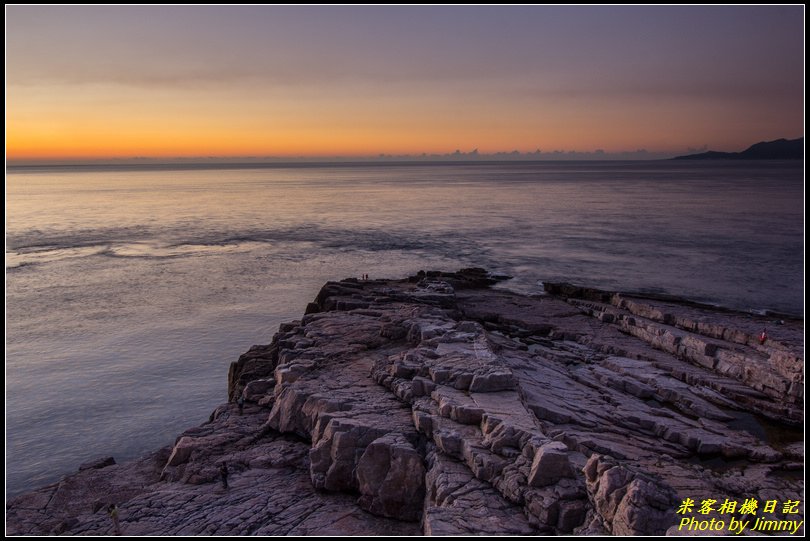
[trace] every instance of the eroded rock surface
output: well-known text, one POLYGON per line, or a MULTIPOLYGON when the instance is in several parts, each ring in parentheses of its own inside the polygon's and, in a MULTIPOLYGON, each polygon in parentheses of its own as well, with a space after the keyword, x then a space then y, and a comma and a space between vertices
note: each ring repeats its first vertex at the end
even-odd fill
POLYGON ((107 534, 113 527, 103 508, 117 502, 123 531, 128 534, 337 534, 663 534, 677 523, 675 508, 685 498, 803 500, 803 419, 803 324, 792 320, 773 327, 767 319, 662 299, 648 299, 557 284, 549 284, 550 295, 527 297, 488 287, 497 281, 479 268, 453 273, 424 273, 406 280, 327 282, 301 320, 282 325, 270 344, 253 347, 229 368, 229 400, 213 413, 209 422, 180 434, 174 445, 133 463, 119 465, 107 458, 89 463, 60 482, 13 499, 7 503, 7 533, 107 534), (229 465, 228 488, 221 486, 220 464, 229 465), (766 324, 769 337, 762 345, 757 335, 766 324), (235 401, 241 396, 246 402, 241 416, 235 401))

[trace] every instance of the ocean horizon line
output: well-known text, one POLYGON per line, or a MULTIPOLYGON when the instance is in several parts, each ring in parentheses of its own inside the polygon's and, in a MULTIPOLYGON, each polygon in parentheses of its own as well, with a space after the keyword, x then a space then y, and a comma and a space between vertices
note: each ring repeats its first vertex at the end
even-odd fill
MULTIPOLYGON (((483 160, 349 160, 277 161, 189 162, 174 161, 141 163, 103 162, 78 162, 6 164, 6 173, 18 173, 42 170, 73 169, 77 171, 88 170, 222 170, 233 169, 296 169, 340 167, 386 167, 451 166, 486 166, 558 164, 627 164, 659 163, 673 161, 672 157, 654 159, 613 159, 597 160, 591 159, 483 160)), ((713 165, 741 164, 737 159, 712 160, 713 165)), ((779 162, 795 163, 797 160, 746 160, 747 164, 762 162, 772 163, 779 162)))
POLYGON ((17 169, 26 170, 41 168, 114 168, 119 167, 129 169, 166 167, 179 168, 231 168, 236 167, 253 168, 258 167, 265 168, 356 166, 403 166, 426 165, 430 166, 443 165, 494 165, 517 164, 568 163, 627 163, 667 161, 671 158, 656 158, 654 159, 605 159, 601 160, 591 159, 504 159, 454 160, 450 159, 376 160, 370 159, 344 160, 340 159, 273 161, 203 161, 199 162, 189 161, 122 162, 71 162, 6 164, 6 170, 17 169))

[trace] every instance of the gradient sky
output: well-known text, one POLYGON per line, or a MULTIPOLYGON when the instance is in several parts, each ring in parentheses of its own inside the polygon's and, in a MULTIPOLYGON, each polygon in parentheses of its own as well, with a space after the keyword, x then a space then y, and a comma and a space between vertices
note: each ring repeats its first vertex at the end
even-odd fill
POLYGON ((716 150, 740 150, 757 141, 803 135, 804 7, 337 7, 74 7, 10 6, 6 8, 6 151, 8 160, 202 156, 347 156, 464 151, 604 150, 610 152, 639 149, 677 153, 705 145, 716 150))

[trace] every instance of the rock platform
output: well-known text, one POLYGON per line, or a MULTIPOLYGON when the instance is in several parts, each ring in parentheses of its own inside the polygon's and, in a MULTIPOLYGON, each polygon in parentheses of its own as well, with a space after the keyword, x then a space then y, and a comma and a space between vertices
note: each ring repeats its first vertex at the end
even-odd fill
MULTIPOLYGON (((524 296, 491 286, 499 280, 479 268, 452 273, 428 272, 403 280, 327 282, 301 320, 283 324, 270 344, 252 347, 229 367, 229 401, 214 410, 208 423, 186 430, 172 445, 125 465, 103 457, 56 483, 7 501, 6 534, 111 534, 113 525, 104 510, 109 502, 117 503, 123 532, 132 535, 322 535, 595 534, 640 535, 678 533, 676 509, 683 500, 804 500, 803 321, 771 319, 668 299, 655 299, 560 284, 547 284, 545 295, 524 296), (229 487, 223 489, 219 468, 226 461, 229 487), (768 339, 760 344, 762 327, 767 327, 768 339)), ((783 518, 778 511, 755 517, 783 518)), ((721 516, 712 512, 699 516, 703 520, 721 516)))

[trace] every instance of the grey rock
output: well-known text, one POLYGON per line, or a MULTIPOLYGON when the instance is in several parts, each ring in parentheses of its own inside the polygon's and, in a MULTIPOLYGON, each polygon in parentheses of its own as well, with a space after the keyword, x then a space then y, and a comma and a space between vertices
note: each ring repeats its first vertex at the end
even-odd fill
POLYGON ((257 402, 266 396, 275 386, 275 380, 271 379, 258 379, 249 382, 246 384, 242 393, 242 397, 247 401, 252 402, 257 402))
POLYGON ((666 484, 618 463, 612 459, 595 454, 589 460, 584 469, 589 497, 606 530, 615 535, 663 535, 675 520, 675 510, 678 500, 675 491, 666 484))
POLYGON ((7 534, 107 535, 113 526, 101 507, 116 502, 125 535, 409 535, 517 534, 649 535, 673 532, 675 507, 682 499, 803 499, 803 433, 794 427, 803 423, 803 323, 791 320, 771 330, 765 345, 756 340, 763 322, 752 315, 716 310, 671 299, 651 299, 566 285, 548 285, 550 295, 529 297, 486 287, 496 280, 478 268, 453 273, 427 272, 405 280, 327 282, 301 320, 283 324, 269 345, 254 346, 229 367, 228 401, 215 409, 208 422, 180 433, 174 444, 126 465, 98 459, 58 482, 7 501, 7 534), (221 488, 219 465, 228 462, 228 490, 221 488), (234 401, 240 396, 247 401, 241 416, 234 401), (768 419, 767 430, 757 426, 762 415, 768 419))
POLYGON ((425 489, 425 470, 422 457, 409 441, 399 434, 388 434, 375 440, 367 446, 357 466, 357 475, 361 496, 358 502, 361 507, 377 515, 412 521, 418 521, 421 516, 425 489))
POLYGON ((78 470, 81 471, 89 469, 100 469, 117 464, 113 457, 109 456, 106 457, 101 457, 84 463, 79 466, 78 470))
POLYGON ((562 478, 573 477, 573 472, 568 457, 568 448, 561 442, 554 441, 542 445, 536 452, 528 479, 528 485, 535 487, 540 487, 554 484, 562 478))

